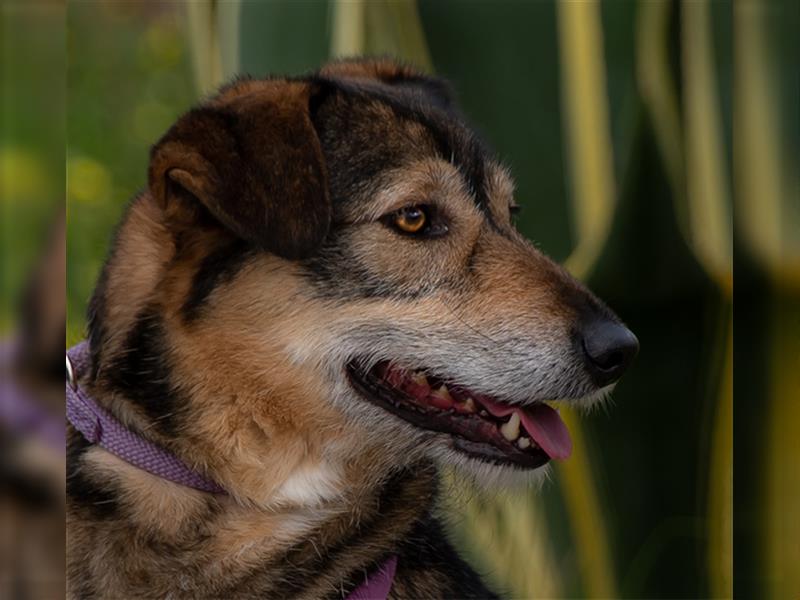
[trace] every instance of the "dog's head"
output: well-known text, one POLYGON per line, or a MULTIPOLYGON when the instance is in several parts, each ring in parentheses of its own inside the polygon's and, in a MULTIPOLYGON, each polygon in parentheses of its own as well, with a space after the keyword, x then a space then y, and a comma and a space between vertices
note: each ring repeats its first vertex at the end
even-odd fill
POLYGON ((132 203, 92 301, 90 333, 95 368, 90 386, 114 401, 128 422, 193 463, 203 463, 218 479, 244 498, 310 501, 335 493, 368 463, 377 476, 388 467, 431 456, 480 468, 532 470, 571 451, 568 433, 549 401, 587 402, 600 398, 617 380, 637 351, 636 338, 586 289, 524 239, 513 227, 515 204, 512 179, 464 123, 445 83, 384 60, 335 63, 306 78, 237 81, 180 119, 152 150, 148 190, 132 203))

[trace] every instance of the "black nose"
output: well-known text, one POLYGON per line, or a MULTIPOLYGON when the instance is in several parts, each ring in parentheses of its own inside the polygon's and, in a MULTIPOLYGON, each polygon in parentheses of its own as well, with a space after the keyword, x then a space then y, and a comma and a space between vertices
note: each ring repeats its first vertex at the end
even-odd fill
POLYGON ((586 366, 596 385, 602 387, 618 380, 630 364, 638 352, 639 348, 639 342, 635 335, 621 323, 609 319, 603 318, 594 321, 585 326, 582 333, 582 344, 586 366))

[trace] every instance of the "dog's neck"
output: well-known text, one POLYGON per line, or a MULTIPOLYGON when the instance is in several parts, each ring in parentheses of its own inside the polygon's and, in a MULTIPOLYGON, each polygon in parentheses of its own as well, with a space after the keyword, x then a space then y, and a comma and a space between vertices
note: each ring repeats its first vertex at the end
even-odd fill
MULTIPOLYGON (((69 436, 70 509, 80 516, 71 527, 70 552, 115 562, 130 550, 125 543, 137 545, 139 565, 153 578, 154 589, 168 592, 186 571, 199 574, 191 583, 197 593, 207 594, 217 581, 238 582, 258 564, 268 573, 269 586, 281 581, 275 571, 287 570, 285 581, 299 585, 299 574, 307 573, 306 579, 319 577, 319 586, 338 589, 343 582, 326 579, 325 562, 344 540, 370 554, 378 563, 396 550, 396 545, 431 508, 436 492, 436 473, 430 463, 387 473, 385 477, 353 477, 345 494, 316 505, 286 504, 265 508, 240 502, 235 496, 204 493, 160 478, 131 465, 99 447, 88 445, 74 429, 69 436), (170 561, 164 561, 164 548, 169 548, 170 561)), ((100 588, 128 593, 136 583, 129 575, 95 567, 93 559, 87 563, 92 579, 104 579, 100 588)), ((291 589, 280 589, 265 595, 272 597, 295 597, 291 589)), ((341 577, 342 566, 338 564, 329 577, 341 577)), ((366 463, 354 466, 355 471, 369 472, 366 463)), ((303 591, 309 598, 322 595, 303 591)), ((224 589, 215 594, 225 598, 224 589)))
MULTIPOLYGON (((299 432, 260 446, 254 452, 240 452, 242 458, 239 462, 228 455, 221 460, 208 451, 209 443, 202 443, 188 435, 177 435, 169 441, 157 433, 157 423, 150 422, 125 399, 114 393, 105 393, 86 376, 83 383, 90 389, 90 395, 81 394, 93 403, 113 425, 141 444, 154 448, 176 462, 187 464, 201 460, 201 471, 195 475, 204 480, 204 486, 187 483, 181 477, 159 476, 159 470, 147 468, 148 461, 131 460, 123 451, 117 455, 113 447, 101 442, 91 456, 100 461, 95 466, 98 471, 106 471, 109 477, 128 483, 126 494, 137 494, 136 490, 148 489, 154 492, 137 499, 137 505, 144 507, 153 496, 154 509, 166 503, 160 496, 190 498, 203 491, 222 492, 219 496, 229 496, 235 505, 286 514, 293 512, 301 514, 309 510, 337 511, 348 510, 358 499, 377 487, 393 472, 410 467, 373 440, 365 439, 357 428, 344 434, 348 441, 344 444, 334 436, 328 441, 321 441, 314 451, 303 452, 307 442, 306 432, 299 432), (291 460, 285 460, 277 472, 270 469, 291 447, 291 460), (362 440, 358 445, 353 442, 354 437, 362 440)), ((95 440, 84 432, 83 439, 95 445, 95 440)), ((82 391, 82 385, 78 383, 72 390, 82 391)), ((97 426, 105 430, 103 422, 97 426)))

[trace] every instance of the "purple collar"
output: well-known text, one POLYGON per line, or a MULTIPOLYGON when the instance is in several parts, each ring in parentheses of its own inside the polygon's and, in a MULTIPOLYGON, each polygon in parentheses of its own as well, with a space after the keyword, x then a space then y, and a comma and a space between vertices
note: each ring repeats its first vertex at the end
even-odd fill
POLYGON ((394 579, 398 560, 396 555, 391 555, 382 566, 347 596, 346 600, 386 600, 392 586, 394 579))
POLYGON ((136 467, 173 482, 202 491, 216 493, 226 493, 221 486, 192 469, 171 453, 143 438, 127 428, 108 411, 83 392, 78 384, 79 376, 88 366, 90 360, 88 343, 84 341, 67 351, 66 418, 84 437, 88 442, 99 446, 136 467))
MULTIPOLYGON (((99 446, 136 467, 167 480, 202 491, 222 494, 226 491, 221 486, 192 469, 172 454, 128 429, 108 411, 83 392, 77 383, 82 372, 88 367, 90 360, 88 343, 84 341, 67 351, 66 415, 68 420, 85 438, 88 442, 99 446)), ((346 600, 386 600, 394 580, 397 563, 397 555, 392 555, 380 568, 348 595, 346 600)))

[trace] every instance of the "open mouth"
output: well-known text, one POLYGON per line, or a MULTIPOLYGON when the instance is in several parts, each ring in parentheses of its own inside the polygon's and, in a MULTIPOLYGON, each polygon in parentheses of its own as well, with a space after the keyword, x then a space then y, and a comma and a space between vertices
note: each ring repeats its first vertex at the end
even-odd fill
POLYGON ((357 360, 347 365, 350 382, 368 400, 419 428, 449 435, 452 448, 489 463, 512 465, 529 469, 540 467, 550 460, 568 458, 572 450, 572 442, 566 427, 555 409, 544 403, 539 402, 524 406, 511 405, 485 395, 471 392, 462 386, 421 370, 410 371, 385 361, 366 371, 357 360))

